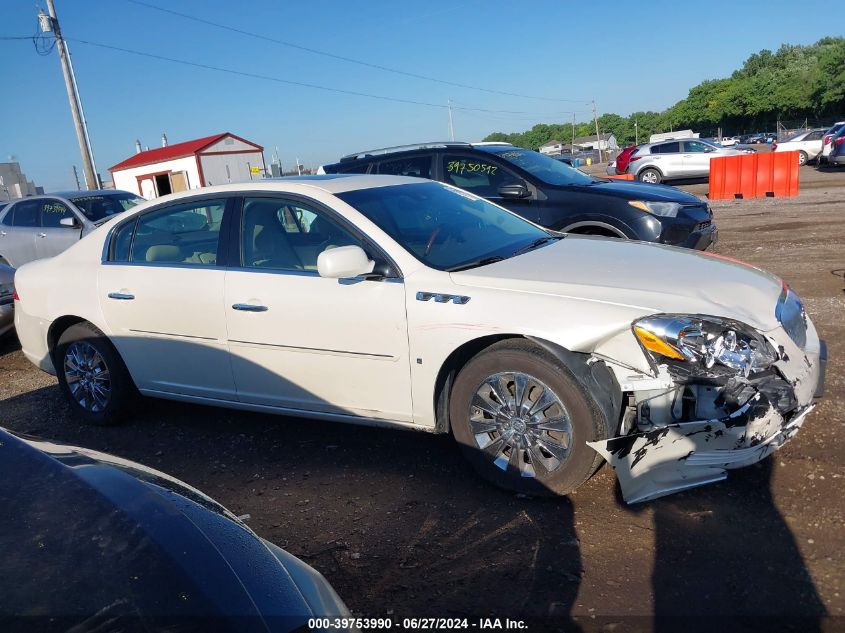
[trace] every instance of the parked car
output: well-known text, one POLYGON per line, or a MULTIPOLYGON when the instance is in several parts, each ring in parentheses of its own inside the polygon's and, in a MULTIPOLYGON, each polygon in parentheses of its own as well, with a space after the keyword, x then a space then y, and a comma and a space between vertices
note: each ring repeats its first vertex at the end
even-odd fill
POLYGON ((408 177, 336 175, 221 186, 167 196, 127 212, 55 258, 29 263, 16 272, 16 327, 26 358, 55 375, 71 410, 93 424, 116 424, 132 413, 134 389, 144 395, 242 409, 452 434, 481 475, 504 487, 528 494, 565 494, 579 487, 606 458, 615 468, 626 500, 635 502, 726 477, 726 470, 760 461, 796 433, 822 385, 826 350, 796 295, 778 277, 730 259, 655 244, 555 233, 455 186, 408 177))
POLYGON ((710 173, 710 159, 718 157, 741 155, 749 150, 720 147, 700 139, 681 139, 641 145, 631 157, 627 171, 643 182, 655 184, 674 179, 693 178, 708 178, 710 173))
POLYGON ((57 255, 111 217, 132 207, 145 200, 129 192, 117 190, 95 190, 66 192, 28 197, 12 201, 0 210, 0 262, 18 267, 27 262, 57 255))
POLYGON ((821 154, 823 147, 822 139, 825 132, 824 128, 815 130, 805 130, 794 135, 785 141, 780 143, 774 143, 772 149, 775 152, 798 151, 798 163, 802 166, 815 159, 821 154))
MULTIPOLYGON (((627 169, 631 159, 631 156, 637 152, 639 146, 632 145, 623 149, 617 157, 613 165, 613 172, 617 175, 619 175, 627 173, 627 169)), ((610 169, 608 169, 608 174, 611 174, 610 169)))
POLYGON ((537 152, 501 143, 494 145, 473 145, 466 143, 440 143, 369 151, 348 156, 337 163, 323 166, 324 173, 363 173, 413 176, 442 181, 488 199, 538 224, 557 231, 649 241, 705 250, 718 236, 708 204, 693 195, 668 187, 644 186, 640 184, 596 178, 537 152))
POLYGON ((832 141, 845 127, 845 121, 839 121, 832 125, 823 135, 823 150, 820 162, 826 162, 832 150, 832 141))
POLYGON ((739 141, 739 137, 727 137, 728 136, 720 138, 719 144, 724 147, 731 147, 736 145, 739 141))
POLYGON ((748 145, 759 144, 765 143, 765 135, 761 133, 755 133, 744 135, 740 137, 740 143, 748 145))
POLYGON ((19 435, 0 428, 0 512, 14 521, 6 521, 0 537, 4 554, 0 562, 0 610, 3 614, 5 630, 31 630, 36 618, 52 618, 50 630, 99 631, 133 630, 296 631, 311 629, 309 619, 350 616, 346 607, 322 575, 293 555, 262 539, 222 505, 183 482, 138 463, 105 453, 19 435))
POLYGON ((14 326, 14 304, 13 300, 14 292, 14 278, 15 270, 7 265, 0 264, 0 337, 9 332, 14 326))
POLYGON ((555 159, 571 167, 572 165, 572 158, 568 156, 556 156, 555 159))
POLYGON ((829 163, 834 166, 845 165, 845 125, 830 142, 831 150, 828 160, 829 163))

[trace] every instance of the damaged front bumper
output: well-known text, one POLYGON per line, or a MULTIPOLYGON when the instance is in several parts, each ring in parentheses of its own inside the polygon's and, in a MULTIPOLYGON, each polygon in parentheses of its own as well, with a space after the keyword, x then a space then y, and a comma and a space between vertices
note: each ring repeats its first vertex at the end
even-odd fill
MULTIPOLYGON (((738 381, 720 386, 687 384, 674 386, 668 393, 678 393, 692 386, 690 407, 681 418, 687 420, 690 412, 708 411, 712 415, 687 421, 653 422, 642 418, 638 408, 636 420, 628 434, 588 444, 610 463, 616 473, 626 503, 643 502, 682 490, 722 480, 727 477, 727 470, 751 465, 767 457, 795 435, 814 406, 813 399, 822 393, 826 360, 826 347, 813 332, 806 351, 801 349, 776 331, 772 341, 780 341, 781 358, 770 376, 750 381, 738 381), (732 391, 729 404, 725 404, 725 394, 732 391), (695 398, 709 402, 696 403, 695 398)), ((676 418, 685 405, 677 404, 677 397, 652 400, 651 406, 664 401, 670 420, 676 418)), ((660 420, 660 411, 653 411, 649 417, 660 420)))

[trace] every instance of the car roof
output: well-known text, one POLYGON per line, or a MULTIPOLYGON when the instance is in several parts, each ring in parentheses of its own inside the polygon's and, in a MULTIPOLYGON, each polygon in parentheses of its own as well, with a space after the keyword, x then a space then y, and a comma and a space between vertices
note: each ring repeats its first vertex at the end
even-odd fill
POLYGON ((79 190, 56 192, 43 195, 63 197, 69 199, 74 198, 93 196, 123 194, 138 195, 124 190, 110 189, 98 189, 94 190, 79 190))

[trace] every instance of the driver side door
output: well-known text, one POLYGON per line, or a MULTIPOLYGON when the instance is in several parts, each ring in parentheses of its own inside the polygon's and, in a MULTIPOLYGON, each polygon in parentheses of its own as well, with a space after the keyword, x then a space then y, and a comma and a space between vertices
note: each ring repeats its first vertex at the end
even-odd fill
POLYGON ((40 203, 40 230, 35 241, 36 254, 39 259, 56 256, 77 242, 81 238, 82 224, 80 219, 65 203, 57 199, 42 199, 40 203), (61 220, 69 218, 75 222, 74 226, 64 226, 60 224, 61 220))
POLYGON ((684 175, 692 178, 703 177, 707 177, 710 172, 710 160, 715 154, 706 144, 699 141, 689 140, 683 142, 682 168, 684 175))
POLYGON ((382 280, 322 278, 317 271, 317 258, 322 251, 338 246, 361 245, 371 259, 382 259, 380 250, 329 209, 309 199, 290 196, 258 195, 243 199, 232 249, 238 258, 226 272, 224 302, 232 367, 239 400, 246 403, 294 410, 408 422, 412 420, 409 359, 404 283, 397 273, 382 280))

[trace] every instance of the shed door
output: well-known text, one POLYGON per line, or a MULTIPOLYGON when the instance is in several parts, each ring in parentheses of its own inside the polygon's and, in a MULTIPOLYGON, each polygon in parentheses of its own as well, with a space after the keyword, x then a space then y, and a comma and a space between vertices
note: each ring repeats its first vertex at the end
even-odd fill
POLYGON ((188 189, 187 178, 187 173, 183 171, 181 172, 172 172, 170 176, 171 180, 171 186, 172 192, 177 192, 184 191, 188 189))

